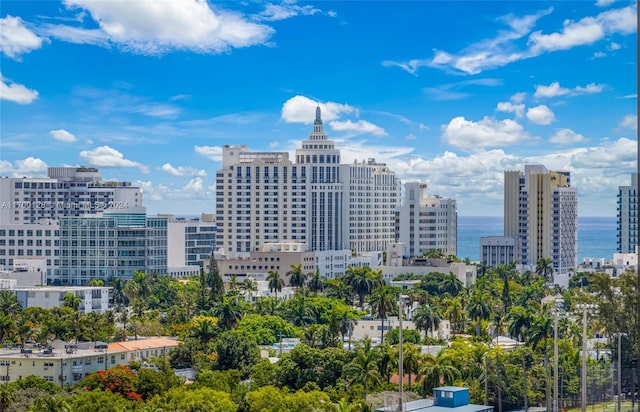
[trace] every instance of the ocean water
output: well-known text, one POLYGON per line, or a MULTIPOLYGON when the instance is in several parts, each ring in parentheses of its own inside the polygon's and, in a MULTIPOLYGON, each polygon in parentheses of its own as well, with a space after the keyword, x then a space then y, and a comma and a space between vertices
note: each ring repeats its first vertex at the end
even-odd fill
MULTIPOLYGON (((616 250, 616 217, 578 217, 578 264, 585 258, 591 257, 611 259, 616 250)), ((468 257, 472 260, 479 260, 479 245, 480 237, 489 236, 503 236, 503 217, 468 217, 458 216, 458 258, 468 257)))

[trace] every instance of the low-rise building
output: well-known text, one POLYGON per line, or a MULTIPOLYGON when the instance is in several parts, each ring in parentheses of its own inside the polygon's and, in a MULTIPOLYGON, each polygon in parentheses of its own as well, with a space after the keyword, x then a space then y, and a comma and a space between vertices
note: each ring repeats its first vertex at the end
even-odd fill
POLYGON ((71 293, 80 298, 80 304, 78 310, 85 313, 96 312, 102 314, 106 312, 109 308, 109 287, 68 287, 54 286, 32 287, 20 287, 16 285, 9 288, 15 293, 19 302, 23 308, 36 307, 47 309, 64 306, 64 298, 67 293, 71 293))
POLYGON ((480 262, 485 262, 487 268, 496 268, 500 265, 507 265, 517 260, 517 242, 515 237, 495 236, 480 237, 480 262))
POLYGON ((142 361, 149 358, 163 356, 180 344, 178 340, 166 337, 158 337, 132 341, 116 342, 110 344, 81 342, 77 344, 69 344, 62 341, 55 341, 50 347, 34 346, 23 348, 0 348, 0 384, 13 382, 31 375, 39 377, 62 386, 66 384, 74 385, 87 376, 100 370, 105 370, 118 365, 126 365, 132 361, 142 361))

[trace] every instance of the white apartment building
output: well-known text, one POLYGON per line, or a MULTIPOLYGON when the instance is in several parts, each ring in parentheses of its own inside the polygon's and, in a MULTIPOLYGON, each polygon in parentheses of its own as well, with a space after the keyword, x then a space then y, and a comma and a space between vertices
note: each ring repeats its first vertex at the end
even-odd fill
POLYGON ((507 265, 517 260, 517 241, 515 237, 494 236, 480 237, 480 262, 485 262, 487 268, 496 268, 500 265, 507 265))
POLYGON ((93 373, 119 365, 128 365, 132 360, 141 362, 152 357, 164 356, 181 343, 177 340, 164 337, 160 337, 105 344, 98 344, 83 342, 71 345, 61 341, 55 341, 49 348, 32 346, 22 349, 0 348, 0 384, 14 382, 32 375, 37 376, 62 387, 66 384, 74 385, 82 379, 93 373))
POLYGON ((529 267, 534 267, 540 258, 551 258, 554 271, 558 274, 564 274, 577 266, 577 216, 578 210, 577 189, 570 186, 570 172, 550 171, 541 165, 525 165, 525 171, 505 171, 504 202, 504 236, 517 238, 517 263, 529 267))
POLYGON ((36 307, 47 309, 64 306, 64 298, 67 293, 72 293, 81 299, 78 311, 86 313, 96 312, 102 314, 109 310, 109 287, 69 287, 53 286, 31 287, 16 287, 9 289, 16 294, 18 300, 23 308, 36 307))
POLYGON ((428 194, 426 184, 415 182, 405 184, 404 202, 396 211, 396 241, 406 245, 406 253, 410 256, 419 256, 431 250, 441 250, 444 254, 457 256, 457 213, 456 200, 428 194))
POLYGON ((183 271, 190 272, 196 267, 196 269, 203 266, 204 261, 208 261, 215 247, 216 224, 211 215, 204 214, 198 219, 192 219, 176 218, 172 215, 162 215, 158 217, 167 217, 167 261, 168 271, 171 273, 183 271))
POLYGON ((25 259, 45 259, 47 276, 51 277, 57 274, 59 265, 60 239, 59 220, 43 219, 35 223, 0 224, 0 270, 11 270, 20 265, 16 263, 25 259))
POLYGON ((617 249, 618 253, 635 253, 638 242, 638 173, 633 173, 631 177, 631 186, 618 186, 617 205, 617 249))
POLYGON ((310 251, 349 250, 360 252, 384 250, 386 244, 394 240, 394 213, 398 199, 398 183, 394 173, 385 165, 376 163, 374 159, 350 165, 340 165, 340 152, 324 131, 319 107, 317 107, 313 130, 295 153, 296 163, 290 161, 288 152, 250 152, 247 146, 224 146, 222 168, 216 173, 216 219, 217 225, 216 248, 231 257, 260 251, 265 243, 305 243, 310 251))
POLYGON ((24 177, 16 178, 4 177, 0 178, 0 225, 34 223, 41 219, 55 219, 65 216, 82 216, 87 214, 92 215, 108 209, 121 209, 131 207, 141 207, 143 203, 141 188, 133 186, 128 182, 103 181, 98 169, 85 167, 49 167, 48 172, 48 177, 42 178, 24 177))

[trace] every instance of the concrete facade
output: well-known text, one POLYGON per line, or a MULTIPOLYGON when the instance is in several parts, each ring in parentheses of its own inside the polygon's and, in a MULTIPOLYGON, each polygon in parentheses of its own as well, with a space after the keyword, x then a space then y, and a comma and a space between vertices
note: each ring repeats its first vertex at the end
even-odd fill
POLYGON ((439 250, 446 256, 450 255, 457 256, 457 208, 455 199, 450 199, 435 195, 429 195, 427 191, 427 184, 414 182, 405 184, 405 193, 402 205, 396 211, 396 242, 405 244, 408 256, 419 256, 431 250, 439 250))
POLYGON ((554 271, 562 275, 577 266, 577 216, 578 210, 577 189, 571 187, 570 173, 562 171, 550 171, 541 165, 525 165, 525 171, 506 171, 504 182, 504 236, 517 238, 517 263, 525 266, 534 267, 540 258, 551 258, 554 271))
POLYGON ((633 173, 631 177, 631 186, 618 186, 617 205, 617 253, 635 253, 638 242, 638 173, 633 173))
POLYGON ((250 152, 247 146, 223 146, 222 168, 216 173, 216 220, 217 224, 216 249, 232 257, 241 257, 261 250, 265 243, 305 243, 310 251, 353 250, 359 252, 380 251, 394 239, 394 214, 398 201, 398 181, 394 174, 386 165, 377 163, 372 159, 351 164, 340 164, 340 152, 324 131, 320 111, 318 107, 312 131, 295 154, 295 164, 289 157, 289 152, 250 152))

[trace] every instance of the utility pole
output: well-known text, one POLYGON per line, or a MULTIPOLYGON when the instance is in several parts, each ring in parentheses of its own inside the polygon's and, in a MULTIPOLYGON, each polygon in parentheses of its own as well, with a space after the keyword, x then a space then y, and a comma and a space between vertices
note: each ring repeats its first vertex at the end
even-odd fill
POLYGON ((617 361, 617 387, 618 391, 617 404, 617 412, 621 412, 621 350, 622 344, 621 346, 622 333, 618 332, 617 335, 618 340, 617 361))
POLYGON ((581 412, 586 412, 587 404, 587 316, 588 312, 593 310, 598 306, 591 304, 579 304, 575 306, 580 312, 581 310, 583 316, 582 320, 583 324, 583 337, 582 360, 582 374, 581 382, 582 386, 581 401, 581 412))
POLYGON ((554 383, 553 406, 553 412, 558 412, 558 381, 559 383, 558 374, 558 360, 559 356, 558 341, 558 320, 559 312, 563 304, 563 299, 555 299, 554 316, 554 383))
POLYGON ((399 406, 398 411, 403 412, 403 380, 404 376, 403 365, 403 331, 402 320, 403 314, 402 295, 398 294, 398 305, 399 313, 398 311, 399 327, 399 402, 399 406))

